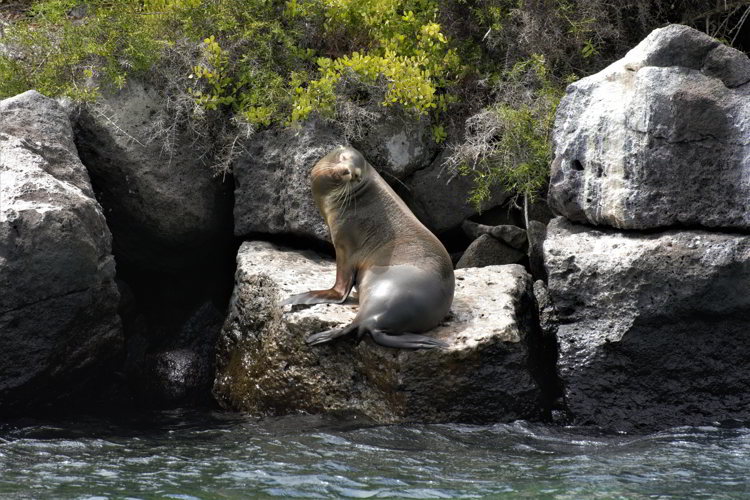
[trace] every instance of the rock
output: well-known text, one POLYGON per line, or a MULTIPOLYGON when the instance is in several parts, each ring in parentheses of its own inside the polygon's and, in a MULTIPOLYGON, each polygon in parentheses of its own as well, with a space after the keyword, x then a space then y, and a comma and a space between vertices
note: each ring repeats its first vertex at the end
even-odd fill
POLYGON ((197 307, 182 325, 176 336, 164 335, 166 342, 142 354, 143 358, 134 360, 136 373, 131 377, 138 385, 138 398, 154 407, 167 407, 197 405, 205 404, 211 401, 211 390, 215 374, 215 344, 225 316, 209 301, 197 307))
POLYGON ((34 91, 29 91, 0 102, 0 259, 0 350, 3 354, 0 364, 0 412, 9 413, 27 408, 53 404, 76 393, 80 383, 102 371, 104 365, 121 351, 123 338, 117 308, 119 297, 114 281, 115 263, 111 251, 111 237, 100 206, 94 198, 85 168, 78 158, 69 121, 64 110, 54 101, 34 91))
POLYGON ((397 112, 391 108, 384 108, 378 105, 374 111, 378 117, 369 124, 360 138, 351 138, 352 145, 361 151, 370 163, 379 167, 379 171, 388 182, 393 182, 393 179, 404 179, 416 171, 428 167, 438 153, 438 147, 432 136, 431 125, 429 120, 425 118, 419 119, 397 112))
MULTIPOLYGON (((529 203, 528 208, 528 216, 529 222, 533 221, 537 221, 546 226, 555 216, 552 212, 546 200, 538 200, 532 203, 529 203)), ((523 214, 523 209, 520 210, 523 214)))
MULTIPOLYGON (((405 201, 420 220, 432 231, 439 234, 454 228, 458 228, 464 220, 477 214, 477 209, 468 200, 470 193, 474 188, 472 180, 466 176, 453 176, 443 167, 444 159, 448 152, 445 151, 428 167, 418 171, 405 181, 406 192, 399 191, 405 201)), ((482 210, 487 210, 500 205, 508 199, 509 195, 500 190, 494 190, 491 199, 482 204, 482 210)))
POLYGON ((328 230, 314 202, 309 183, 309 173, 316 162, 345 140, 341 131, 321 120, 314 119, 303 123, 299 129, 271 130, 254 135, 246 146, 247 154, 235 163, 233 167, 236 184, 235 192, 234 225, 235 235, 242 236, 254 233, 291 235, 316 239, 322 241, 330 241, 328 230))
POLYGON ((524 258, 525 254, 507 245, 488 234, 484 234, 471 243, 459 260, 456 265, 456 269, 469 268, 475 268, 495 265, 512 264, 518 263, 524 258))
POLYGON ((558 371, 565 389, 565 400, 576 422, 624 430, 661 428, 679 425, 706 425, 726 419, 746 420, 750 403, 750 296, 746 292, 750 287, 750 236, 699 231, 668 231, 656 234, 638 234, 586 228, 559 218, 550 223, 544 249, 551 302, 558 316, 556 328, 559 345, 558 371))
POLYGON ((531 274, 534 280, 541 280, 546 283, 547 279, 547 275, 544 263, 544 259, 543 248, 546 237, 546 229, 547 225, 535 220, 531 220, 527 230, 528 246, 529 268, 531 274))
POLYGON ((724 46, 706 35, 685 26, 673 25, 653 32, 623 58, 600 72, 570 85, 558 108, 554 137, 556 151, 551 173, 549 204, 555 211, 573 221, 629 229, 645 229, 676 226, 750 229, 750 184, 746 182, 750 172, 750 61, 743 53, 724 46))
POLYGON ((526 231, 518 226, 508 225, 488 226, 467 220, 462 223, 462 229, 467 236, 472 239, 477 239, 482 235, 487 234, 513 248, 525 252, 528 246, 526 231))
POLYGON ((215 343, 224 320, 224 307, 220 308, 210 301, 190 307, 180 301, 169 304, 153 299, 161 307, 157 310, 141 306, 127 283, 119 282, 120 292, 123 297, 120 307, 126 338, 127 356, 124 363, 125 388, 138 404, 155 408, 202 406, 212 402, 211 392, 215 371, 215 343))
POLYGON ((368 337, 359 343, 352 337, 315 347, 305 346, 304 339, 308 333, 349 324, 356 314, 356 304, 322 305, 282 312, 278 302, 288 295, 330 285, 335 277, 335 264, 312 253, 284 250, 263 242, 245 242, 240 250, 232 305, 217 346, 217 373, 213 394, 224 408, 244 411, 254 415, 279 415, 302 412, 321 413, 340 411, 358 412, 380 423, 412 421, 431 422, 491 422, 538 417, 542 412, 542 395, 534 376, 529 347, 535 343, 534 312, 531 282, 527 273, 518 265, 485 267, 481 271, 457 270, 456 295, 451 313, 446 322, 430 333, 451 346, 446 349, 412 351, 391 349, 375 345, 368 337))
POLYGON ((131 80, 124 89, 88 107, 70 110, 75 119, 76 141, 82 160, 89 170, 98 199, 105 209, 108 223, 114 236, 114 251, 120 265, 131 265, 139 269, 178 272, 211 258, 217 248, 229 242, 231 235, 232 185, 214 174, 196 152, 195 139, 177 125, 169 140, 173 142, 173 155, 164 150, 166 138, 152 141, 155 118, 163 112, 165 98, 152 88, 131 80))

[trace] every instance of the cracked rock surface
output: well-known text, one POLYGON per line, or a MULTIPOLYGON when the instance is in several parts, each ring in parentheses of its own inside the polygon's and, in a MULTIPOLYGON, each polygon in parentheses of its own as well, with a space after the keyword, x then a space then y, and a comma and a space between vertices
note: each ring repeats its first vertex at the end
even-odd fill
POLYGON ((349 324, 356 314, 357 304, 332 304, 282 311, 278 302, 291 294, 330 286, 335 276, 335 263, 310 252, 291 251, 262 242, 245 242, 240 249, 232 304, 217 346, 217 373, 213 393, 223 407, 261 415, 354 411, 382 423, 410 421, 431 422, 493 422, 539 417, 542 412, 542 394, 534 375, 531 351, 539 333, 535 330, 532 284, 529 275, 518 265, 496 266, 456 271, 456 296, 449 317, 429 334, 449 344, 446 349, 412 351, 391 349, 376 345, 369 339, 344 338, 321 346, 307 346, 303 339, 310 333, 349 324))
POLYGON ((100 206, 94 198, 86 170, 78 158, 71 127, 65 112, 57 103, 33 90, 0 102, 0 291, 0 412, 12 412, 16 407, 49 404, 76 391, 76 381, 118 353, 122 343, 122 332, 117 310, 119 295, 114 283, 115 265, 111 252, 111 237, 100 206))
POLYGON ((678 24, 654 31, 623 58, 600 72, 570 85, 558 108, 554 138, 556 151, 551 173, 549 204, 555 211, 573 221, 629 229, 647 229, 674 226, 750 229, 750 79, 750 61, 747 56, 694 29, 678 24))
POLYGON ((660 428, 681 425, 707 425, 727 419, 746 420, 750 403, 750 294, 750 236, 699 231, 668 231, 655 234, 624 233, 613 230, 589 228, 558 218, 550 223, 544 245, 549 294, 557 316, 554 320, 559 346, 558 371, 564 387, 566 403, 576 422, 624 430, 660 428))

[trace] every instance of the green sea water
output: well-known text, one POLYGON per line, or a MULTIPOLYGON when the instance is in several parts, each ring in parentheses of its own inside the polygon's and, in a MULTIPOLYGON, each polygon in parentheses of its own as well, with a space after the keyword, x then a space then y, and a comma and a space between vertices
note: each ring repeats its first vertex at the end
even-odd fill
POLYGON ((409 425, 373 426, 352 417, 327 418, 300 416, 259 421, 236 415, 213 412, 173 411, 127 415, 77 416, 51 420, 20 420, 0 422, 0 499, 183 499, 302 498, 498 498, 561 499, 750 499, 750 430, 746 427, 681 427, 646 435, 613 434, 590 428, 563 427, 522 422, 484 426, 458 425, 409 425))

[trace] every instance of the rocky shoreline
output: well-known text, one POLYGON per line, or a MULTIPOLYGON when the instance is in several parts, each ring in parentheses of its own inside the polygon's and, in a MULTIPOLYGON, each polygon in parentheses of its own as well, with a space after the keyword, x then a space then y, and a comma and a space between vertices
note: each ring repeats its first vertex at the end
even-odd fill
POLYGON ((307 181, 310 166, 346 136, 336 126, 315 118, 294 129, 264 131, 245 139, 231 176, 215 178, 184 142, 167 155, 158 143, 149 141, 149 121, 160 105, 158 94, 136 82, 101 102, 83 107, 30 91, 0 102, 0 344, 6 356, 0 363, 0 414, 22 413, 76 401, 157 406, 213 405, 258 416, 353 411, 377 422, 505 422, 518 419, 551 420, 629 431, 750 419, 750 298, 749 188, 750 182, 750 59, 691 28, 673 25, 655 31, 617 63, 570 86, 558 109, 548 204, 532 207, 527 228, 520 211, 509 207, 507 193, 497 192, 481 215, 464 202, 471 187, 464 177, 447 184, 441 173, 442 154, 426 129, 385 118, 354 144, 382 172, 415 214, 446 243, 457 264, 457 290, 452 313, 434 333, 450 347, 432 351, 398 351, 351 339, 311 348, 302 342, 306 333, 348 322, 356 306, 344 304, 285 311, 278 303, 288 293, 329 286, 335 275, 328 232, 313 203, 307 181))

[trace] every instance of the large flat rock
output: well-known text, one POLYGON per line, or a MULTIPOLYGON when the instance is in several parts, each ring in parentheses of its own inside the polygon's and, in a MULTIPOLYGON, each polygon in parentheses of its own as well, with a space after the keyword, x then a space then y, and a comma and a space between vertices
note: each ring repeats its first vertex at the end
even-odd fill
POLYGON ((449 344, 446 349, 412 351, 391 349, 375 345, 368 337, 359 343, 352 337, 313 347, 304 344, 306 334, 349 324, 356 314, 357 304, 321 305, 290 311, 279 308, 279 301, 292 294, 331 286, 335 276, 335 263, 314 253, 293 251, 262 242, 245 242, 240 249, 232 306, 219 341, 214 395, 223 407, 260 415, 278 415, 302 412, 356 411, 382 423, 408 421, 437 422, 492 422, 539 417, 543 411, 542 393, 535 377, 535 350, 538 333, 535 328, 532 286, 529 275, 518 265, 496 266, 456 271, 456 295, 450 316, 429 334, 449 344))
POLYGON ((750 414, 750 293, 750 236, 699 231, 671 231, 655 234, 642 234, 593 229, 558 218, 550 223, 544 245, 544 255, 550 298, 558 316, 556 325, 559 348, 558 372, 565 389, 565 400, 576 422, 626 430, 662 428, 679 425, 702 425, 729 419, 746 420, 750 414))
POLYGON ((686 26, 674 25, 654 31, 623 58, 600 72, 570 85, 558 108, 554 134, 556 149, 551 171, 549 204, 557 213, 577 222, 628 229, 647 229, 679 226, 714 228, 750 229, 750 72, 750 59, 743 53, 725 46, 717 40, 686 26))

